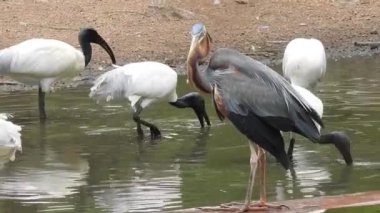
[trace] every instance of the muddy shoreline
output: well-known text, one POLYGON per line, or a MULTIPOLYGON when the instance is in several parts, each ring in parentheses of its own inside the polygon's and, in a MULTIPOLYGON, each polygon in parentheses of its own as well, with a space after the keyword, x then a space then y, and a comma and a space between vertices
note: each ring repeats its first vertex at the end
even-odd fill
MULTIPOLYGON (((94 27, 107 40, 114 52, 119 65, 132 62, 151 60, 169 64, 180 74, 184 74, 186 57, 188 51, 190 40, 189 30, 195 22, 204 22, 214 40, 213 49, 224 47, 235 49, 270 66, 280 65, 283 52, 288 41, 296 37, 314 37, 319 39, 324 43, 328 59, 335 59, 359 56, 368 56, 380 53, 380 47, 374 48, 367 46, 355 46, 354 42, 380 42, 380 2, 369 0, 330 0, 300 1, 290 0, 286 1, 270 0, 247 1, 243 4, 233 0, 220 0, 218 5, 215 1, 195 0, 133 0, 121 1, 117 0, 89 2, 88 0, 80 0, 68 3, 56 0, 16 1, 5 0, 0 3, 1 14, 0 33, 0 48, 4 48, 33 37, 53 38, 64 41, 78 48, 77 34, 81 27, 94 27)), ((61 81, 56 83, 55 88, 75 87, 79 85, 91 85, 92 80, 98 75, 112 68, 109 64, 109 59, 100 48, 94 47, 93 58, 86 70, 72 80, 61 81)), ((0 77, 0 91, 16 91, 37 88, 19 84, 8 77, 0 77)))
MULTIPOLYGON (((72 79, 57 81, 54 85, 52 92, 54 92, 54 90, 68 88, 75 88, 79 86, 90 87, 93 81, 96 77, 102 73, 114 68, 106 62, 102 63, 92 62, 81 74, 76 77, 72 79)), ((373 55, 380 54, 380 48, 371 49, 369 46, 364 46, 358 47, 353 44, 346 44, 337 49, 333 49, 330 47, 325 47, 327 56, 329 60, 337 60, 345 58, 358 57, 369 57, 373 55)), ((269 66, 273 66, 280 65, 282 60, 282 56, 283 52, 276 52, 272 49, 268 49, 263 51, 261 55, 248 54, 249 56, 269 66)), ((0 76, 0 91, 6 92, 17 91, 25 91, 30 90, 37 89, 37 86, 31 86, 20 83, 14 80, 9 77, 4 76, 0 76)), ((185 67, 186 61, 184 60, 181 62, 171 63, 173 64, 168 63, 172 68, 176 70, 179 75, 185 75, 185 67)), ((277 72, 281 72, 281 70, 276 70, 277 72)), ((118 64, 124 64, 123 62, 118 64)))

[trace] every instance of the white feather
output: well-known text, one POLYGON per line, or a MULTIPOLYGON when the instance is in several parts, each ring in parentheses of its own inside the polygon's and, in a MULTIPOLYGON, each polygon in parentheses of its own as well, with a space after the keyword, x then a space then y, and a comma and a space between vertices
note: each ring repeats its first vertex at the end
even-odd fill
POLYGON ((0 75, 8 75, 16 80, 25 84, 36 85, 40 83, 42 84, 42 89, 46 92, 49 88, 51 83, 60 78, 71 78, 75 76, 86 67, 85 66, 83 53, 67 43, 58 40, 48 39, 30 39, 0 51, 0 75))
POLYGON ((297 38, 291 41, 290 41, 285 50, 283 60, 283 75, 288 79, 294 84, 311 90, 324 75, 326 70, 326 57, 324 47, 322 43, 318 39, 313 39, 297 38))
POLYGON ((115 99, 128 99, 131 103, 132 106, 139 101, 141 101, 140 105, 143 108, 156 101, 162 100, 173 101, 177 100, 176 88, 177 82, 177 73, 167 65, 157 62, 146 61, 148 62, 130 63, 107 72, 103 74, 96 79, 92 88, 91 89, 89 96, 98 100, 104 100, 109 101, 115 99))
MULTIPOLYGON (((323 114, 323 104, 321 100, 316 96, 308 90, 302 87, 292 84, 292 86, 298 93, 307 103, 310 106, 316 111, 320 118, 322 118, 323 114)), ((314 121, 314 122, 320 132, 321 127, 320 126, 317 122, 314 121)))
POLYGON ((1 113, 3 114, 0 114, 0 144, 1 148, 11 149, 10 150, 9 159, 12 161, 16 160, 15 159, 15 153, 18 149, 18 151, 22 151, 21 137, 21 133, 20 132, 22 128, 20 126, 16 125, 6 119, 8 119, 9 115, 5 114, 1 113))
POLYGON ((108 102, 115 98, 122 98, 126 97, 127 94, 128 97, 128 87, 130 79, 130 76, 125 73, 121 68, 117 68, 115 69, 107 72, 101 75, 94 81, 94 85, 91 87, 90 91, 91 91, 89 96, 96 99, 100 100, 104 99, 108 102))

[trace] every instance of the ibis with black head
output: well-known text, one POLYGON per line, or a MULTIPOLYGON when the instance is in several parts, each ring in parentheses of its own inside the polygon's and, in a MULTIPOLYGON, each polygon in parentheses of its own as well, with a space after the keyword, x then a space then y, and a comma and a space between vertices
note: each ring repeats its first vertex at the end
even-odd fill
POLYGON ((204 98, 198 92, 191 92, 179 98, 178 99, 176 91, 177 83, 177 72, 167 65, 159 62, 151 61, 131 63, 116 68, 103 74, 96 79, 90 92, 89 96, 95 99, 109 101, 116 99, 129 100, 133 113, 133 119, 137 125, 137 132, 140 137, 144 136, 142 124, 150 129, 150 135, 153 140, 161 138, 161 133, 157 126, 140 118, 140 115, 143 109, 156 102, 163 101, 167 101, 173 106, 179 108, 193 108, 202 128, 205 122, 210 126, 210 121, 206 110, 204 98))
POLYGON ((46 120, 45 101, 45 94, 50 88, 51 84, 57 80, 65 78, 72 78, 79 74, 89 63, 91 59, 92 53, 91 43, 95 43, 104 48, 111 58, 113 65, 116 61, 113 52, 107 43, 98 33, 94 28, 85 28, 80 30, 78 37, 81 51, 62 41, 53 39, 46 39, 40 38, 27 40, 7 48, 0 50, 0 75, 6 75, 22 83, 30 85, 38 85, 39 116, 41 121, 46 120))

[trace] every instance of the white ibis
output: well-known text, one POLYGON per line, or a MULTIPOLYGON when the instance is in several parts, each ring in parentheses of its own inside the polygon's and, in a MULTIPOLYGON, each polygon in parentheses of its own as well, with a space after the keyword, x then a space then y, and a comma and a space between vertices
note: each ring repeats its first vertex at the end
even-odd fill
POLYGON ((0 146, 3 148, 9 149, 10 151, 9 156, 9 160, 14 161, 15 157, 16 151, 22 151, 21 137, 21 133, 20 132, 22 128, 19 126, 7 120, 9 116, 7 114, 1 113, 0 116, 0 146))
POLYGON ((283 73, 284 77, 290 80, 291 83, 309 90, 314 88, 318 82, 322 79, 325 74, 326 70, 326 56, 324 47, 321 41, 313 38, 309 39, 303 38, 296 38, 289 42, 285 50, 282 63, 283 73))
POLYGON ((194 92, 185 95, 177 99, 176 87, 177 85, 177 73, 167 65, 158 62, 148 61, 144 62, 130 63, 107 72, 103 74, 96 79, 89 95, 91 97, 96 99, 109 101, 113 99, 125 99, 129 100, 133 111, 133 119, 136 123, 139 136, 143 136, 143 131, 140 125, 149 126, 152 140, 160 138, 161 134, 158 128, 154 125, 140 118, 140 114, 143 109, 155 102, 162 101, 167 101, 172 105, 178 108, 185 108, 189 107, 193 109, 202 127, 204 126, 204 119, 209 126, 210 122, 205 107, 204 99, 198 93, 194 92))
MULTIPOLYGON (((325 50, 322 42, 316 39, 296 38, 289 42, 285 50, 283 59, 282 70, 285 78, 288 79, 293 87, 303 98, 318 114, 322 119, 323 113, 323 104, 321 100, 311 92, 309 90, 314 89, 317 84, 324 77, 326 70, 326 61, 325 50)), ((353 162, 350 150, 350 139, 345 133, 337 131, 321 135, 319 142, 321 144, 334 144, 343 157, 347 165, 351 165, 353 162)), ((294 134, 291 134, 291 138, 288 149, 288 155, 290 159, 292 159, 295 140, 294 134)))
POLYGON ((212 94, 215 109, 220 119, 228 118, 237 129, 248 138, 251 152, 251 170, 247 190, 246 198, 243 210, 265 209, 277 206, 269 205, 266 200, 265 183, 265 153, 269 152, 278 160, 285 169, 289 169, 289 159, 285 150, 281 131, 289 131, 297 133, 319 144, 321 137, 318 125, 323 126, 321 118, 318 114, 289 83, 286 79, 265 65, 245 55, 234 50, 223 48, 218 49, 212 54, 208 65, 202 72, 197 65, 206 58, 210 52, 211 38, 203 24, 199 23, 192 26, 192 39, 187 61, 187 74, 189 84, 197 88, 204 93, 212 94), (251 204, 251 194, 254 183, 255 173, 258 165, 261 171, 260 198, 259 203, 251 204), (255 152, 255 143, 258 147, 255 152))
POLYGON ((58 40, 50 39, 30 39, 5 49, 0 50, 0 75, 7 75, 20 82, 31 85, 38 85, 39 89, 39 116, 42 121, 46 119, 45 104, 45 94, 49 89, 51 84, 58 79, 74 77, 85 68, 91 60, 92 50, 90 43, 95 43, 103 47, 110 56, 113 64, 116 63, 114 55, 111 49, 104 39, 99 35, 95 29, 89 28, 80 29, 79 36, 79 42, 81 47, 81 51, 66 43, 58 40))

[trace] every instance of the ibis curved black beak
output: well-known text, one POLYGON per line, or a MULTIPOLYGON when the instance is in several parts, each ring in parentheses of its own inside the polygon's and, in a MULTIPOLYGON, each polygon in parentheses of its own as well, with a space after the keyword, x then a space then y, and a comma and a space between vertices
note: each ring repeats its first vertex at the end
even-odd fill
POLYGON ((85 57, 85 65, 87 66, 91 59, 92 51, 90 43, 95 43, 99 45, 107 52, 111 59, 113 64, 116 64, 116 60, 114 54, 112 50, 105 40, 101 37, 95 29, 91 28, 84 28, 80 30, 78 38, 80 44, 82 48, 83 53, 85 57))
POLYGON ((193 109, 199 121, 202 128, 204 127, 204 123, 205 121, 209 127, 211 124, 206 110, 204 98, 198 93, 196 92, 191 92, 179 98, 174 102, 168 102, 172 105, 178 108, 187 108, 189 107, 193 109))
POLYGON ((350 149, 350 143, 351 143, 350 139, 344 132, 334 131, 333 132, 326 134, 321 135, 320 140, 319 142, 322 144, 334 144, 335 146, 341 154, 345 161, 346 165, 352 165, 353 163, 353 161, 350 149))

